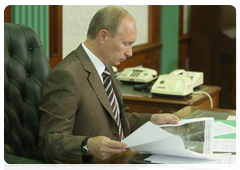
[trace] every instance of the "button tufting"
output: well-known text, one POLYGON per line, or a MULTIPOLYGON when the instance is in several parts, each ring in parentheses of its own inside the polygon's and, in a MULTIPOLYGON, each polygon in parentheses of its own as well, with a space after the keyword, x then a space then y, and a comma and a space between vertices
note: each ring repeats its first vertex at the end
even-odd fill
MULTIPOLYGON (((6 163, 19 163, 19 160, 25 159, 33 156, 35 160, 28 160, 29 163, 36 163, 36 160, 42 160, 42 154, 36 142, 38 138, 39 121, 38 110, 40 98, 40 88, 49 73, 51 69, 49 62, 46 58, 46 54, 41 46, 41 42, 35 31, 31 27, 10 23, 4 22, 4 42, 6 50, 4 54, 4 119, 4 130, 5 138, 4 147, 8 149, 4 153, 6 163), (37 53, 34 53, 35 47, 39 47, 37 53), (20 46, 18 44, 25 42, 20 46), (30 79, 36 77, 39 79, 30 79), (30 43, 25 46, 26 42, 30 43), (17 156, 17 159, 13 159, 17 156), (33 58, 35 59, 33 63, 33 58)), ((70 158, 69 163, 77 163, 72 157, 67 155, 67 158, 70 158)))

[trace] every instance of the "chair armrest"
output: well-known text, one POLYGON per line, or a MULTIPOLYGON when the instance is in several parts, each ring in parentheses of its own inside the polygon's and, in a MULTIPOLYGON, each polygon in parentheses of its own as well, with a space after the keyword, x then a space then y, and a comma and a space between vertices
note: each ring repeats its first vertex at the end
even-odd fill
POLYGON ((35 170, 64 170, 67 169, 56 165, 55 165, 45 162, 37 160, 21 157, 14 155, 9 154, 5 154, 4 157, 4 169, 7 170, 30 170, 34 169, 35 170))

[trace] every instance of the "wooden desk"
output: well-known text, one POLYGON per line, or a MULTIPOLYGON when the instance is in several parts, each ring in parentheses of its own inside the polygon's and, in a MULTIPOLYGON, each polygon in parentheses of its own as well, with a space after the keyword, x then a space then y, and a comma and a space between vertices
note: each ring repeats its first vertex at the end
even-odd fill
MULTIPOLYGON (((213 108, 200 107, 194 106, 187 106, 173 114, 180 118, 184 118, 192 114, 198 110, 203 110, 217 112, 221 112, 226 114, 235 115, 236 115, 236 110, 221 109, 213 108)), ((129 149, 128 148, 125 152, 118 154, 114 156, 103 162, 101 163, 104 164, 125 164, 130 163, 130 161, 136 158, 140 155, 138 152, 133 152, 129 149)))
MULTIPOLYGON (((186 106, 194 106, 209 107, 210 109, 210 101, 208 97, 204 94, 192 94, 189 96, 184 98, 170 97, 164 97, 154 96, 149 92, 141 91, 137 91, 133 89, 133 85, 124 83, 118 81, 118 85, 122 93, 123 99, 123 103, 124 101, 126 111, 130 113, 132 112, 145 113, 159 113, 163 112, 164 113, 168 112, 169 113, 173 113, 181 109, 186 106)), ((221 89, 220 87, 216 86, 202 85, 195 90, 198 91, 204 91, 208 93, 212 98, 213 102, 213 106, 214 108, 218 108, 219 98, 219 92, 221 89)))
POLYGON ((191 118, 190 115, 199 110, 202 110, 216 112, 220 112, 224 114, 228 113, 230 115, 236 115, 236 110, 223 109, 213 108, 211 108, 213 109, 204 107, 192 106, 187 106, 173 114, 180 118, 191 118))

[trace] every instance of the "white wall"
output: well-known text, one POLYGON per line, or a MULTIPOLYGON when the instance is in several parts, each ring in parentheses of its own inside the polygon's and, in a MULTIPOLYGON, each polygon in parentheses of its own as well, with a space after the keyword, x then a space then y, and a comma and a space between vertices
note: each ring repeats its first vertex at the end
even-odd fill
MULTIPOLYGON (((78 47, 80 43, 85 41, 87 33, 87 30, 91 19, 96 12, 100 9, 106 6, 107 5, 63 5, 63 59, 70 52, 78 47)), ((137 40, 134 44, 134 46, 147 43, 148 41, 148 6, 146 5, 120 5, 124 8, 135 18, 137 27, 137 40)))

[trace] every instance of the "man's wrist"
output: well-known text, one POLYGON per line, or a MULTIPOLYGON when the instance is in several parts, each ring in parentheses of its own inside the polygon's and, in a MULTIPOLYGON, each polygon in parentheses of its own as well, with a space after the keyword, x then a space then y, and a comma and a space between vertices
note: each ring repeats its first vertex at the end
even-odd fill
POLYGON ((84 139, 81 146, 82 155, 86 155, 86 156, 90 155, 90 151, 87 144, 89 137, 88 137, 84 139))

